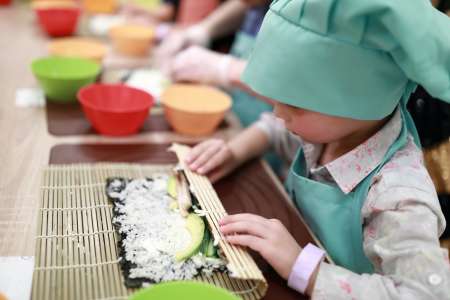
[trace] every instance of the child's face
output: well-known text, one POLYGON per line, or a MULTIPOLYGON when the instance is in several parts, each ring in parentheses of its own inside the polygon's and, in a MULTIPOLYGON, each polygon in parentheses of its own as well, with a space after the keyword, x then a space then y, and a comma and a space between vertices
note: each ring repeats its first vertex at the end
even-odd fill
POLYGON ((345 118, 332 116, 306 110, 277 102, 274 105, 274 112, 276 116, 284 120, 286 128, 293 133, 299 136, 304 140, 311 143, 325 144, 339 141, 352 135, 360 131, 369 129, 381 121, 364 121, 345 118))

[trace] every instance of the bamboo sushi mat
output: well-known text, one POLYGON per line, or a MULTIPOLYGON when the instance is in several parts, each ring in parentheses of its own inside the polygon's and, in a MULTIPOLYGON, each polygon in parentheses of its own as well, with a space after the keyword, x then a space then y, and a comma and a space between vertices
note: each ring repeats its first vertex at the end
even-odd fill
MULTIPOLYGON (((118 238, 112 223, 112 206, 106 196, 105 191, 106 178, 115 176, 131 178, 140 178, 163 172, 170 172, 174 166, 168 165, 106 164, 75 164, 73 165, 55 165, 47 167, 43 173, 37 230, 35 266, 33 281, 32 299, 77 299, 115 300, 126 299, 136 290, 126 288, 120 268, 117 245, 118 238)), ((211 277, 199 276, 193 280, 210 283, 227 289, 244 299, 261 299, 266 292, 267 286, 265 281, 251 279, 243 280, 232 278, 225 274, 215 273, 211 277)))

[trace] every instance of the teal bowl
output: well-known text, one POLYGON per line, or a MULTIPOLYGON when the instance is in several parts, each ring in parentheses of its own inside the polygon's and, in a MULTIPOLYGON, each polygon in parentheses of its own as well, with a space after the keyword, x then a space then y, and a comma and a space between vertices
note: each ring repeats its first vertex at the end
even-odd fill
POLYGON ((45 57, 33 61, 31 68, 34 75, 41 85, 48 100, 56 102, 73 102, 77 100, 77 93, 79 89, 95 81, 100 71, 100 65, 88 59, 63 57, 45 57))
POLYGON ((206 283, 185 281, 186 282, 173 282, 158 284, 141 290, 132 295, 129 299, 132 300, 170 300, 174 299, 191 300, 238 300, 241 299, 226 290, 206 283))

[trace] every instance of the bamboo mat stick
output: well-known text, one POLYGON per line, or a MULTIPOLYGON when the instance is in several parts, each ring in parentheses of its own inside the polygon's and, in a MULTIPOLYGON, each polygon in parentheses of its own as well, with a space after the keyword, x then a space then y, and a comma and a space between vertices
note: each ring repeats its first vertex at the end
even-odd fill
MULTIPOLYGON (((43 262, 45 253, 44 249, 44 243, 47 241, 40 239, 36 239, 36 257, 35 266, 41 266, 43 262)), ((38 272, 33 278, 32 298, 35 299, 40 298, 38 291, 42 291, 41 287, 44 283, 43 284, 41 273, 38 272)), ((41 235, 45 233, 44 228, 45 221, 43 221, 43 215, 42 213, 38 215, 37 231, 37 235, 41 235)), ((40 190, 41 197, 40 204, 42 208, 46 205, 45 200, 47 196, 45 191, 40 190)), ((42 177, 44 182, 46 181, 48 172, 44 172, 42 177)))
MULTIPOLYGON (((110 297, 113 291, 114 287, 111 283, 113 278, 111 277, 112 275, 111 265, 109 264, 102 267, 105 275, 105 297, 110 297)), ((102 261, 112 261, 113 259, 110 254, 110 250, 111 244, 110 246, 109 239, 105 236, 108 234, 100 234, 99 237, 99 242, 103 245, 102 257, 102 261)), ((98 227, 97 230, 105 232, 107 230, 106 227, 107 220, 105 214, 104 209, 96 209, 95 211, 97 215, 97 223, 98 227)), ((91 195, 94 200, 94 205, 99 205, 103 204, 99 194, 97 190, 91 188, 91 195)), ((88 177, 88 181, 92 182, 94 179, 92 172, 89 172, 88 177)))
MULTIPOLYGON (((67 210, 61 211, 62 215, 62 224, 61 229, 59 233, 57 233, 61 235, 62 242, 62 246, 64 250, 64 255, 60 265, 65 265, 68 263, 69 255, 68 246, 69 240, 69 236, 64 236, 67 230, 68 226, 68 218, 69 218, 67 210)), ((62 279, 61 288, 62 294, 61 299, 68 299, 68 291, 67 287, 68 283, 68 270, 65 268, 62 272, 62 276, 61 281, 62 279)), ((69 206, 67 195, 67 190, 62 190, 62 202, 63 207, 69 206)), ((68 177, 67 170, 63 175, 63 184, 67 184, 68 177)))
MULTIPOLYGON (((70 286, 72 299, 76 299, 81 291, 80 287, 81 279, 79 276, 79 273, 77 269, 70 269, 69 271, 71 275, 72 281, 71 279, 70 286)), ((72 258, 71 265, 79 264, 80 260, 79 256, 78 247, 77 247, 79 238, 75 240, 70 239, 70 246, 72 253, 72 258)), ((78 228, 78 223, 80 211, 76 210, 71 210, 72 221, 70 231, 74 230, 78 233, 80 232, 78 228)), ((71 207, 77 208, 78 200, 75 191, 69 191, 68 195, 71 203, 71 207)), ((69 168, 69 183, 72 183, 74 175, 74 170, 71 168, 69 168)))
MULTIPOLYGON (((51 265, 51 261, 53 246, 53 239, 48 239, 46 245, 46 257, 45 266, 47 266, 51 265)), ((46 272, 46 280, 44 280, 48 283, 45 285, 45 291, 44 295, 45 299, 49 299, 50 297, 50 293, 51 279, 52 272, 46 272)), ((51 212, 47 212, 47 229, 46 234, 52 234, 52 214, 51 212)), ((50 191, 50 193, 48 201, 50 202, 48 204, 51 208, 53 205, 53 191, 50 191)), ((50 184, 54 184, 53 183, 57 184, 56 181, 54 182, 53 174, 51 174, 50 180, 50 184)))
MULTIPOLYGON (((92 234, 85 237, 87 240, 87 245, 84 250, 86 257, 86 264, 91 267, 81 268, 82 272, 84 272, 87 280, 88 285, 90 284, 92 288, 88 288, 93 291, 93 298, 103 298, 102 288, 98 285, 101 280, 102 275, 97 268, 93 267, 97 262, 96 257, 97 246, 94 239, 92 234)), ((80 185, 87 187, 80 190, 82 203, 82 207, 92 206, 89 195, 89 188, 87 183, 85 180, 85 169, 81 168, 79 174, 80 185)), ((89 234, 94 232, 93 223, 94 222, 92 212, 91 210, 83 210, 83 214, 85 214, 86 222, 89 234)))
MULTIPOLYGON (((86 280, 87 274, 80 268, 75 268, 75 271, 77 279, 77 287, 76 296, 81 298, 83 297, 87 299, 93 299, 94 297, 93 293, 92 280, 86 280)), ((76 240, 76 249, 78 260, 78 264, 81 265, 88 263, 87 258, 87 254, 89 242, 88 237, 84 236, 76 240)), ((83 210, 77 210, 77 221, 78 219, 77 228, 78 232, 90 232, 88 226, 86 218, 86 212, 83 210)), ((76 207, 83 207, 84 203, 83 204, 81 192, 78 188, 74 188, 70 191, 75 195, 76 201, 76 207)), ((77 171, 73 170, 73 175, 71 185, 80 184, 77 171)), ((89 273, 88 276, 92 276, 89 273)))
MULTIPOLYGON (((122 281, 121 280, 120 271, 117 265, 111 265, 112 269, 112 275, 111 282, 114 289, 113 294, 115 295, 119 295, 123 296, 125 292, 125 289, 122 281)), ((109 235, 108 237, 109 245, 109 249, 111 253, 111 258, 118 259, 117 246, 117 238, 114 234, 113 236, 109 235)), ((100 181, 105 181, 108 176, 107 171, 103 168, 99 169, 95 174, 95 181, 102 182, 100 181)), ((108 226, 108 230, 112 230, 112 222, 110 222, 112 219, 112 214, 111 210, 107 210, 106 216, 106 220, 110 220, 107 222, 108 226)), ((100 197, 100 190, 99 192, 98 192, 100 197)))
MULTIPOLYGON (((59 238, 54 238, 53 240, 55 244, 55 250, 52 257, 52 266, 59 266, 61 253, 63 251, 59 238)), ((60 279, 59 269, 53 269, 53 277, 52 281, 55 285, 55 288, 51 289, 53 296, 52 298, 57 299, 59 296, 59 292, 61 284, 60 279)), ((58 235, 59 233, 59 227, 60 219, 59 213, 56 209, 52 211, 53 216, 53 220, 52 233, 58 235)), ((54 190, 53 207, 58 207, 59 205, 61 190, 54 190)), ((57 184, 63 184, 63 176, 59 175, 57 178, 57 184)))
MULTIPOLYGON (((59 210, 55 211, 56 217, 55 228, 56 234, 60 237, 56 237, 55 240, 57 244, 56 258, 55 265, 58 266, 64 265, 62 260, 65 253, 65 249, 62 242, 63 238, 61 236, 63 232, 62 228, 63 226, 62 213, 63 212, 59 210)), ((56 282, 56 288, 54 289, 55 297, 61 299, 62 297, 63 277, 62 274, 64 270, 55 270, 56 282)), ((58 189, 56 196, 56 200, 57 206, 62 205, 64 206, 63 199, 63 191, 58 189)), ((64 174, 59 178, 60 183, 64 185, 64 174)))
MULTIPOLYGON (((95 260, 94 258, 95 264, 107 261, 103 255, 103 248, 105 247, 104 243, 100 243, 100 235, 93 235, 94 249, 94 254, 95 260)), ((100 298, 106 298, 106 290, 107 290, 105 277, 107 276, 104 272, 106 265, 101 266, 92 268, 97 271, 98 276, 99 274, 99 280, 98 285, 100 294, 100 298)), ((92 221, 92 229, 94 233, 99 231, 98 223, 101 222, 98 218, 96 209, 92 209, 94 210, 90 210, 91 215, 90 217, 92 221)), ((94 196, 92 192, 93 187, 91 187, 86 190, 86 197, 88 200, 88 205, 95 206, 94 196)), ((84 179, 86 183, 90 183, 89 173, 90 173, 88 169, 84 169, 84 179)))
MULTIPOLYGON (((111 208, 101 210, 102 226, 103 230, 107 230, 109 233, 103 236, 105 244, 105 248, 106 260, 109 261, 117 260, 118 256, 112 252, 116 247, 115 240, 110 237, 114 235, 112 228, 108 225, 111 225, 112 216, 111 212, 112 208, 111 208)), ((114 265, 109 264, 111 265, 107 265, 108 278, 109 288, 108 286, 109 291, 108 296, 111 297, 118 294, 119 290, 117 290, 119 286, 113 282, 118 279, 115 276, 114 265)), ((104 192, 96 191, 97 198, 96 198, 99 204, 106 204, 107 200, 104 192)), ((91 174, 94 176, 94 172, 91 174)))
MULTIPOLYGON (((76 279, 73 268, 72 269, 67 270, 67 280, 65 288, 67 296, 69 300, 75 299, 74 290, 74 283, 76 279)), ((76 220, 75 214, 75 210, 68 210, 67 213, 68 218, 67 221, 66 230, 69 234, 73 232, 74 224, 74 220, 76 220)), ((75 265, 75 256, 72 239, 68 236, 68 242, 67 246, 68 250, 68 265, 75 265)), ((65 195, 68 207, 73 208, 75 205, 72 195, 71 191, 66 190, 66 194, 65 195)), ((72 173, 70 169, 66 169, 66 184, 70 184, 72 176, 72 173)))

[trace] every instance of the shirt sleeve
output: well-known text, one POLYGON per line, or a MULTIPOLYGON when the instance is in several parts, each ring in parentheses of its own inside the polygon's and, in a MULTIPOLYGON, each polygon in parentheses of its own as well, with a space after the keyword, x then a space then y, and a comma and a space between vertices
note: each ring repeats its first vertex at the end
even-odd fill
POLYGON ((270 145, 272 150, 273 150, 289 164, 292 162, 298 149, 302 144, 301 139, 291 133, 285 128, 284 123, 281 119, 277 118, 273 113, 263 113, 260 118, 255 124, 255 125, 265 133, 269 139, 270 145))
POLYGON ((443 300, 450 299, 450 268, 448 251, 440 247, 438 238, 445 227, 445 220, 441 211, 434 187, 417 151, 410 145, 385 165, 381 171, 374 179, 362 211, 364 240, 363 244, 365 253, 374 266, 376 273, 359 275, 343 268, 325 263, 320 266, 313 293, 312 299, 412 299, 436 299, 443 300))

